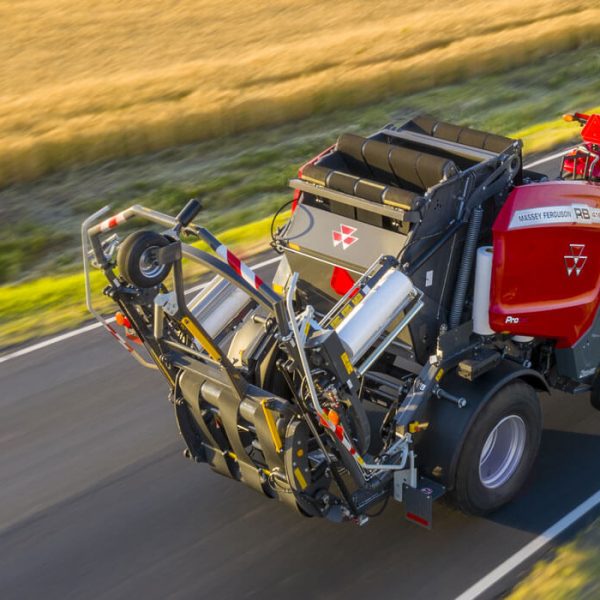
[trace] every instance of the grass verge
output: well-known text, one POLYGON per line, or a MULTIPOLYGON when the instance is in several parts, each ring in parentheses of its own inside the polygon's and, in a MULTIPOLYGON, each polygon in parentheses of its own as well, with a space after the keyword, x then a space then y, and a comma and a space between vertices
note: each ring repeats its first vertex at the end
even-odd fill
MULTIPOLYGON (((21 343, 32 338, 46 336, 56 332, 74 327, 91 318, 85 304, 85 287, 83 274, 78 273, 59 277, 46 277, 25 283, 0 287, 0 348, 21 343)), ((270 238, 270 228, 272 219, 270 217, 247 225, 233 228, 224 232, 219 236, 221 241, 237 253, 243 259, 267 249, 270 238)), ((114 309, 114 304, 106 297, 102 295, 102 289, 108 284, 101 271, 93 270, 90 277, 95 307, 102 312, 107 313, 114 309)), ((186 270, 186 277, 198 278, 203 272, 199 267, 188 264, 186 270)), ((196 243, 197 248, 208 249, 203 243, 196 243)), ((290 213, 283 213, 280 218, 284 219, 290 213)))
POLYGON ((560 548, 536 564, 530 574, 515 587, 507 598, 509 600, 595 600, 600 597, 600 519, 578 535, 576 539, 560 548))

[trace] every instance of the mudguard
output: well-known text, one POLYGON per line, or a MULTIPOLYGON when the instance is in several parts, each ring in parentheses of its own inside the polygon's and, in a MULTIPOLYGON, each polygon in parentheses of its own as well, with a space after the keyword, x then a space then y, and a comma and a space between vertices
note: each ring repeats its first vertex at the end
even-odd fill
POLYGON ((549 392, 550 388, 542 375, 535 371, 508 360, 504 360, 498 366, 482 375, 472 382, 458 376, 455 370, 446 374, 440 383, 443 390, 456 397, 464 397, 468 403, 462 409, 450 401, 432 396, 423 419, 429 422, 429 428, 414 441, 422 473, 440 482, 449 490, 453 487, 458 460, 467 434, 482 409, 500 389, 512 381, 521 379, 539 391, 549 392))

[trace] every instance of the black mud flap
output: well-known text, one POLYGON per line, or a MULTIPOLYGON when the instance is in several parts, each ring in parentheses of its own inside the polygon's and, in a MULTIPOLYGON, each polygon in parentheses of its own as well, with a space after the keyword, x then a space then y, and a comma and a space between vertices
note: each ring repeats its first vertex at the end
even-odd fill
POLYGON ((412 487, 404 482, 402 494, 406 519, 424 528, 431 529, 432 525, 432 512, 433 502, 445 493, 445 488, 440 484, 432 481, 424 477, 418 477, 417 487, 412 487))

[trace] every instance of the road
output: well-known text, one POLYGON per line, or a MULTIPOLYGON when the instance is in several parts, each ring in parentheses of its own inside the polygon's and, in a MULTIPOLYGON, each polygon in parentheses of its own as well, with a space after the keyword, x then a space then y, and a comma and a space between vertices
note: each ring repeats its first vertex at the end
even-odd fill
MULTIPOLYGON (((94 330, 0 364, 0 599, 131 598, 351 598, 376 597, 439 599, 456 597, 600 488, 600 414, 591 408, 587 396, 542 395, 545 425, 540 456, 530 482, 515 501, 489 518, 468 518, 442 502, 434 507, 434 529, 428 532, 404 521, 402 507, 392 502, 385 512, 362 528, 302 518, 237 483, 184 459, 165 385, 157 373, 140 368, 103 330, 94 330)), ((487 593, 490 597, 511 584, 519 574, 515 572, 487 593)))

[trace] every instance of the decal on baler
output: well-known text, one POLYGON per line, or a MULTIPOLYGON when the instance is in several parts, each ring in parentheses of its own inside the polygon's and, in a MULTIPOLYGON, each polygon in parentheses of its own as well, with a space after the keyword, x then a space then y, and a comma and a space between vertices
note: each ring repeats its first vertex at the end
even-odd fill
POLYGON ((358 230, 353 227, 347 225, 341 224, 340 226, 340 230, 332 230, 333 244, 335 248, 341 244, 343 250, 345 250, 356 242, 360 239, 352 235, 358 230))
POLYGON ((564 256, 565 264, 568 276, 571 276, 574 272, 577 277, 579 276, 587 261, 587 256, 583 255, 585 248, 585 244, 570 244, 570 250, 571 254, 564 256))
POLYGON ((574 204, 570 205, 539 207, 515 211, 512 217, 510 224, 509 229, 513 229, 535 225, 541 225, 567 223, 593 223, 600 224, 600 209, 595 207, 591 207, 585 204, 574 204))

